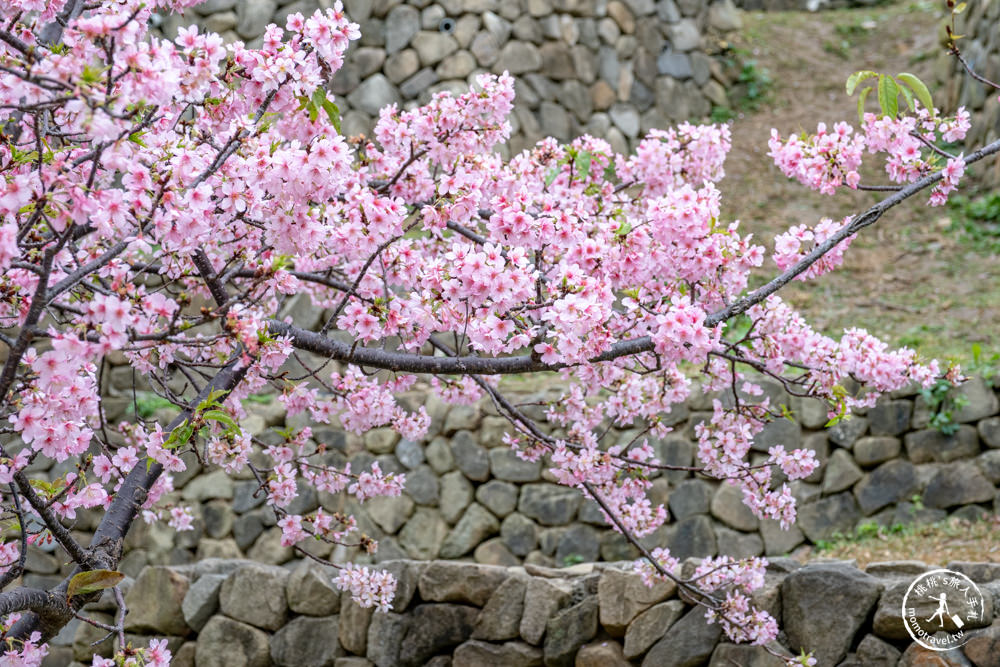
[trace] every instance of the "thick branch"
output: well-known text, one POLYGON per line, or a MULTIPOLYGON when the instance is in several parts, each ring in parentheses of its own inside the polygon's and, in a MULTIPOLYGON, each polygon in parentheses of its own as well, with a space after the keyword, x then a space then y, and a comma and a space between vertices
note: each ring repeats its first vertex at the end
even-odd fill
MULTIPOLYGON (((292 338, 293 344, 297 347, 338 361, 399 372, 468 375, 512 374, 562 369, 570 364, 561 363, 546 364, 527 355, 494 358, 473 356, 441 357, 387 351, 353 346, 276 320, 270 320, 268 324, 271 333, 292 338)), ((776 292, 808 269, 841 242, 879 220, 885 212, 941 180, 942 174, 938 172, 928 175, 890 195, 853 219, 834 235, 815 248, 798 262, 766 284, 706 318, 705 326, 712 327, 748 310, 776 292)), ((615 343, 605 352, 589 361, 595 363, 652 351, 653 343, 649 336, 645 336, 615 343)), ((1000 139, 964 158, 968 165, 1000 151, 1000 139)))

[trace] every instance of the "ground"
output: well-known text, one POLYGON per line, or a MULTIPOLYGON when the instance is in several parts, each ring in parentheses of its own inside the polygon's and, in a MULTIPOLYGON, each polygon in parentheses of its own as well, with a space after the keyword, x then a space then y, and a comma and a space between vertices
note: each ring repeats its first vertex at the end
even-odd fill
MULTIPOLYGON (((938 37, 941 1, 887 3, 874 9, 821 12, 748 13, 735 52, 757 62, 751 74, 765 70, 774 82, 764 103, 733 120, 733 148, 726 165, 727 175, 722 184, 725 215, 742 221, 743 228, 768 242, 792 224, 815 224, 821 217, 839 218, 863 210, 879 199, 874 193, 844 190, 833 197, 818 194, 784 178, 767 155, 767 142, 772 126, 787 134, 815 130, 817 122, 857 121, 856 100, 845 95, 844 82, 853 71, 867 69, 890 73, 913 72, 927 82, 938 100, 943 98, 931 72, 941 49, 938 37)), ((864 231, 854 243, 841 270, 810 283, 796 283, 783 291, 784 297, 807 314, 810 321, 823 332, 836 335, 847 326, 861 326, 896 345, 910 345, 927 357, 969 359, 975 342, 987 353, 1000 352, 1000 267, 996 255, 982 250, 951 228, 951 209, 924 206, 926 198, 921 196, 888 213, 877 225, 864 231)), ((865 183, 887 184, 880 167, 866 175, 865 183)), ((769 261, 766 276, 776 269, 769 261)))
MULTIPOLYGON (((823 217, 837 218, 863 210, 879 199, 872 193, 844 191, 828 198, 784 178, 767 155, 767 142, 772 126, 784 134, 815 130, 817 122, 844 120, 857 124, 856 99, 846 96, 843 83, 854 70, 867 69, 890 73, 913 72, 934 89, 933 67, 941 48, 938 38, 941 2, 898 2, 872 9, 806 13, 748 13, 735 53, 755 61, 750 78, 766 73, 773 82, 763 103, 733 119, 733 149, 726 164, 727 176, 721 185, 725 213, 769 245, 774 236, 794 224, 813 224, 823 217)), ((842 269, 813 282, 793 284, 782 295, 802 311, 818 329, 835 336, 847 326, 861 326, 896 345, 910 345, 927 357, 954 358, 968 365, 974 343, 988 355, 1000 351, 1000 261, 952 228, 950 209, 925 207, 923 196, 892 211, 854 242, 842 269)), ((795 554, 802 558, 856 558, 861 565, 876 561, 911 558, 942 565, 954 560, 1000 561, 997 521, 975 522, 952 522, 901 530, 869 531, 795 554)), ((884 183, 878 170, 870 171, 865 182, 884 183)), ((760 280, 774 274, 774 264, 769 262, 760 280)))

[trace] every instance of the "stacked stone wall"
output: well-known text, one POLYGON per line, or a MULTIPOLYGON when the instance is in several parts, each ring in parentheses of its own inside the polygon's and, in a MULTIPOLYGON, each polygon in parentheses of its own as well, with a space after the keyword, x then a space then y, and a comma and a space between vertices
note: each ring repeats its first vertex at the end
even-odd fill
MULTIPOLYGON (((549 666, 608 667, 641 666, 781 667, 785 664, 759 647, 732 644, 723 639, 718 625, 706 623, 704 608, 693 604, 671 581, 647 587, 627 564, 585 564, 559 570, 533 566, 500 567, 450 561, 389 561, 382 564, 399 581, 394 607, 386 614, 362 609, 332 586, 328 569, 309 560, 278 567, 240 561, 206 560, 193 565, 146 568, 135 581, 127 580, 126 640, 144 646, 152 636, 165 638, 175 655, 172 667, 416 667, 549 666)), ((851 562, 800 563, 784 557, 770 560, 763 587, 754 593, 754 602, 780 621, 783 630, 769 648, 797 655, 802 648, 813 651, 818 667, 886 667, 948 664, 993 667, 1000 663, 1000 621, 993 620, 1000 601, 1000 564, 950 563, 947 568, 967 576, 977 585, 983 599, 982 617, 965 616, 965 647, 942 653, 925 649, 910 640, 901 615, 902 600, 915 578, 931 569, 921 562, 906 561, 872 564, 862 571, 851 562)), ((54 642, 49 667, 111 653, 111 641, 92 647, 106 632, 74 620, 54 642)), ((106 600, 87 606, 84 613, 110 623, 111 602, 106 600)), ((922 618, 931 614, 938 601, 929 598, 913 604, 922 618)), ((690 578, 697 564, 688 560, 678 574, 690 578)), ((948 597, 957 612, 958 601, 948 597)))
MULTIPOLYGON (((936 67, 939 83, 945 87, 947 108, 953 110, 962 105, 973 113, 972 127, 966 139, 966 146, 977 147, 1000 138, 1000 103, 997 98, 998 92, 973 79, 951 56, 945 53, 939 56, 936 67)), ((991 81, 1000 83, 1000 0, 975 0, 969 3, 966 12, 956 21, 956 31, 963 36, 958 43, 966 59, 976 72, 991 81)), ((996 184, 1000 178, 1000 158, 993 158, 988 168, 979 167, 976 171, 984 185, 996 184)))
MULTIPOLYGON (((713 56, 723 35, 742 26, 739 13, 730 0, 442 0, 436 3, 430 0, 346 0, 346 14, 360 25, 362 38, 350 46, 343 66, 330 85, 343 114, 342 128, 346 135, 369 134, 380 109, 395 102, 404 108, 424 103, 437 91, 464 92, 480 72, 510 72, 517 80, 511 151, 518 152, 549 135, 563 142, 585 133, 608 139, 617 151, 626 152, 649 130, 709 116, 713 106, 728 107, 726 90, 734 74, 713 56)), ((259 44, 266 25, 273 22, 283 27, 290 12, 308 13, 333 3, 329 0, 209 0, 181 14, 164 17, 160 32, 173 37, 178 27, 194 23, 223 35, 229 41, 242 40, 251 46, 259 44)))

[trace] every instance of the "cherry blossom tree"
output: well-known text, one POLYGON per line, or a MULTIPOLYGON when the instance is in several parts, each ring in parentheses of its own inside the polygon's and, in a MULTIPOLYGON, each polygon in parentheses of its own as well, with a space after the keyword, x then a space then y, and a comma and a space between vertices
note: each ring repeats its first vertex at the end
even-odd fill
MULTIPOLYGON (((776 293, 792 279, 812 279, 838 266, 851 239, 895 206, 929 189, 932 206, 944 202, 966 166, 1000 150, 1000 141, 965 155, 948 155, 938 143, 963 138, 969 114, 944 117, 915 78, 859 73, 848 87, 874 82, 880 108, 855 129, 846 123, 788 140, 773 134, 770 152, 783 173, 824 192, 868 187, 887 191, 880 203, 843 220, 798 224, 777 239, 772 257, 726 217, 717 184, 730 143, 729 127, 687 125, 650 133, 631 156, 616 155, 606 141, 584 136, 565 146, 549 139, 505 162, 495 150, 510 134, 513 80, 484 74, 466 95, 439 94, 420 109, 384 108, 371 138, 348 138, 339 132, 338 109, 325 88, 359 29, 337 6, 269 27, 259 50, 187 27, 169 42, 146 33, 152 11, 184 8, 193 0, 9 0, 0 7, 0 309, 0 480, 6 532, 0 550, 0 609, 9 664, 38 665, 49 640, 91 599, 117 584, 124 539, 136 519, 189 529, 191 513, 166 501, 187 454, 232 473, 250 471, 277 518, 285 544, 314 559, 306 546, 316 540, 377 549, 350 516, 319 511, 298 516, 288 510, 300 484, 364 499, 402 492, 405 476, 335 465, 309 428, 288 432, 282 443, 265 445, 240 428, 246 396, 270 389, 288 411, 359 434, 385 425, 418 442, 431 424, 426 410, 407 408, 398 395, 418 385, 454 404, 488 398, 511 425, 505 441, 523 458, 550 460, 555 478, 597 502, 608 521, 643 552, 636 568, 649 579, 672 578, 735 640, 767 644, 777 635, 776 620, 749 605, 749 592, 762 584, 764 559, 707 558, 692 578, 681 579, 677 561, 664 548, 646 549, 641 542, 668 518, 646 498, 651 476, 665 469, 647 440, 667 433, 670 411, 696 390, 717 395, 712 419, 697 429, 700 474, 735 484, 754 514, 792 524, 796 506, 786 481, 808 476, 817 464, 812 452, 774 447, 763 463, 748 460, 753 437, 782 410, 768 402, 755 378, 774 377, 792 394, 825 400, 833 420, 891 390, 958 374, 905 349, 892 350, 863 330, 848 329, 838 341, 817 332, 776 293), (123 359, 180 413, 166 426, 143 420, 114 424, 105 419, 99 380, 112 357, 123 359), (540 425, 498 388, 500 375, 528 373, 557 376, 562 396, 545 407, 551 428, 540 425), (29 545, 52 540, 75 564, 75 572, 52 591, 17 586, 29 545), (328 316, 312 329, 277 316, 289 298, 302 293, 328 316), (888 185, 863 185, 858 171, 865 153, 884 153, 888 185), (40 458, 76 464, 66 476, 38 485, 27 468, 40 458), (86 546, 69 531, 79 509, 98 508, 103 518, 86 546), (773 279, 749 291, 749 273, 771 260, 778 266, 773 279), (610 442, 609 427, 642 424, 641 434, 626 444, 610 442), (843 388, 850 379, 867 387, 857 394, 843 388)), ((361 604, 387 610, 396 584, 388 573, 341 562, 332 577, 361 604)), ((170 659, 163 643, 155 642, 117 657, 132 664, 162 665, 170 659)), ((116 625, 101 626, 123 639, 124 600, 114 587, 121 610, 116 625)))

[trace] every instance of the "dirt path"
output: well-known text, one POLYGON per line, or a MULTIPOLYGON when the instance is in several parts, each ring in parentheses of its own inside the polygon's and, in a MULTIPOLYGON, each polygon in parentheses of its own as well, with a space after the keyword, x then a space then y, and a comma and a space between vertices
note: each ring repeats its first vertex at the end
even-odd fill
MULTIPOLYGON (((878 199, 871 193, 844 191, 832 197, 822 196, 784 178, 767 156, 767 139, 773 126, 783 134, 815 130, 818 121, 846 120, 857 126, 856 100, 845 95, 843 82, 854 70, 869 69, 891 73, 914 72, 931 86, 933 62, 938 53, 936 7, 941 3, 908 1, 868 10, 848 10, 817 13, 747 13, 741 44, 774 81, 770 98, 757 112, 748 112, 733 122, 733 149, 727 162, 727 176, 722 184, 725 211, 766 242, 792 224, 814 223, 822 217, 838 218, 863 210, 878 199)), ((846 326, 862 326, 893 343, 911 345, 927 356, 969 358, 972 343, 978 342, 986 352, 1000 351, 1000 264, 995 256, 979 254, 949 228, 949 210, 926 207, 922 198, 893 211, 854 242, 842 270, 811 283, 795 283, 783 296, 807 313, 813 325, 834 336, 846 326)), ((884 183, 877 170, 864 181, 884 183)), ((769 261, 767 276, 775 269, 769 261)))

